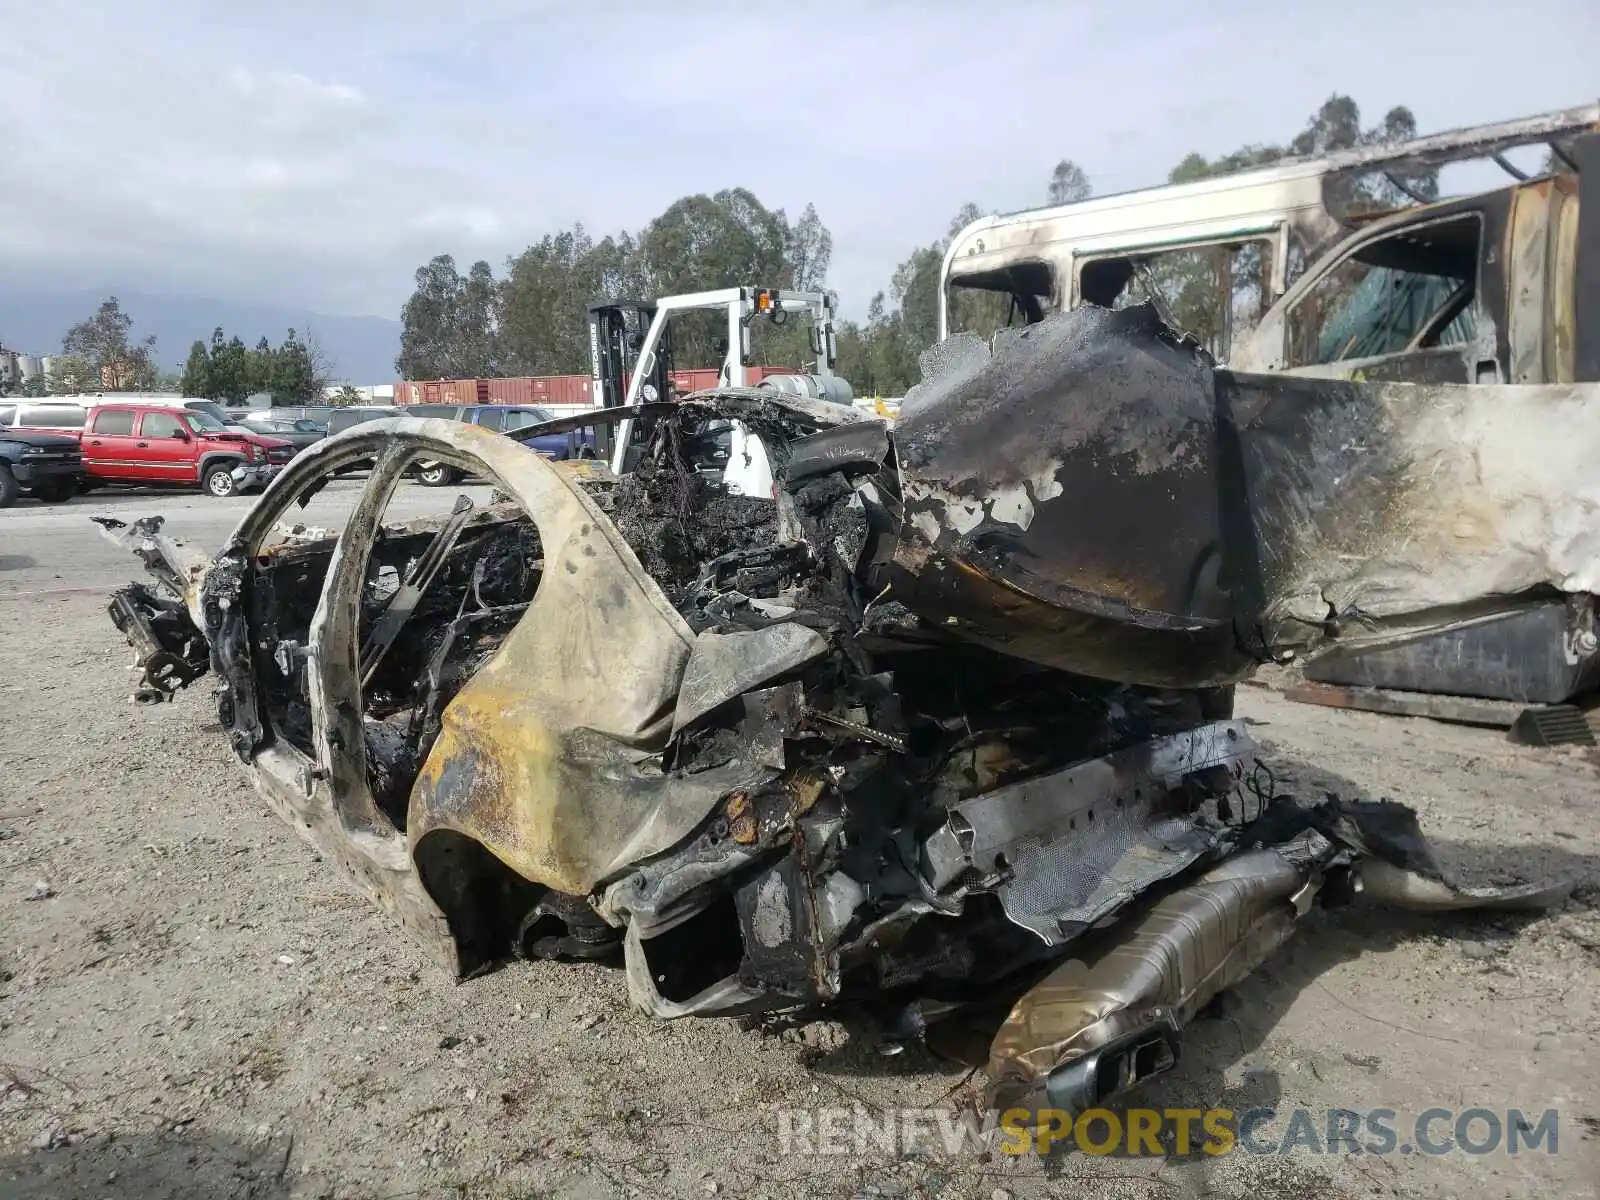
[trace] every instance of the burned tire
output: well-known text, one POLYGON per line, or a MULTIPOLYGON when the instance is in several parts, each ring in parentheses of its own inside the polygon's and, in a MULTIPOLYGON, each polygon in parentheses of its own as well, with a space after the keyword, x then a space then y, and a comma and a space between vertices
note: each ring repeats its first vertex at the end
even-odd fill
POLYGON ((205 473, 202 480, 202 487, 209 495, 219 498, 227 498, 236 495, 240 490, 232 475, 232 466, 219 464, 211 467, 205 473))
POLYGON ((456 482, 459 478, 459 473, 453 468, 444 464, 435 463, 419 468, 417 476, 419 483, 433 487, 448 486, 456 482))
POLYGON ((40 501, 48 503, 60 503, 71 499, 77 492, 76 482, 69 478, 52 480, 31 489, 31 494, 40 501))
POLYGON ((20 493, 20 488, 8 465, 0 462, 0 508, 8 507, 15 503, 20 493))

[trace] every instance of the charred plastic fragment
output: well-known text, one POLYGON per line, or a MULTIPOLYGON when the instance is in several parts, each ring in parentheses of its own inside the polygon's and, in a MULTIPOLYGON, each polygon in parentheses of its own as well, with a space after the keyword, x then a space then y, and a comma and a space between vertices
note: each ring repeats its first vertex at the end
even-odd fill
POLYGON ((1305 808, 1278 792, 1245 726, 1230 719, 1227 685, 1280 651, 1294 593, 1332 528, 1313 478, 1297 500, 1315 521, 1290 523, 1286 475, 1262 468, 1274 443, 1243 387, 1145 312, 1068 314, 984 345, 947 343, 895 429, 830 404, 753 389, 725 389, 614 416, 638 420, 650 436, 631 474, 568 470, 478 427, 411 418, 369 423, 307 449, 278 477, 217 558, 195 572, 150 525, 131 536, 160 589, 121 593, 124 629, 147 664, 166 653, 184 666, 160 677, 181 688, 210 658, 226 735, 272 805, 463 978, 513 959, 621 960, 633 1002, 663 1019, 857 1002, 910 1031, 1010 996, 1015 1002, 990 1050, 991 1087, 1008 1104, 1082 1107, 1171 1067, 1193 1013, 1269 955, 1312 904, 1367 894, 1420 907, 1551 902, 1556 892, 1464 892, 1441 879, 1406 813, 1351 804, 1305 808), (381 522, 391 490, 421 460, 490 481, 495 501, 399 526, 381 522), (298 532, 267 545, 292 505, 354 462, 374 467, 343 530, 298 532), (774 471, 772 498, 731 495, 705 451, 732 422, 759 436, 774 471))

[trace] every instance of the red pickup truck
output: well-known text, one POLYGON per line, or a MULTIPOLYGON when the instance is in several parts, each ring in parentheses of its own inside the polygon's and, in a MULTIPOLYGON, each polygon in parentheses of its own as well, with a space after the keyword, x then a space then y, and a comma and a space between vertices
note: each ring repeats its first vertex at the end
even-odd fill
POLYGON ((263 487, 291 460, 299 448, 281 439, 255 434, 237 425, 227 425, 203 412, 174 407, 112 403, 91 408, 80 435, 85 486, 100 484, 200 485, 209 495, 224 497, 263 487))

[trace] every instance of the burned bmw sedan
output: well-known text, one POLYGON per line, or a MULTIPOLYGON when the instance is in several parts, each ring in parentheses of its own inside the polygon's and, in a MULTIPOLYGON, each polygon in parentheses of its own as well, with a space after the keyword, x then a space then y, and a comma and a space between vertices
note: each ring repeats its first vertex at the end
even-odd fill
POLYGON ((1231 719, 1231 687, 1260 664, 1337 637, 1341 624, 1376 639, 1439 617, 1439 597, 1379 611, 1354 587, 1329 612, 1304 603, 1327 563, 1350 579, 1351 539, 1380 537, 1401 510, 1395 491, 1333 511, 1302 451, 1331 473, 1343 430, 1312 418, 1390 402, 1356 385, 1231 377, 1145 311, 1078 310, 996 341, 941 346, 893 429, 847 408, 756 389, 717 390, 653 409, 643 455, 626 475, 547 461, 512 439, 453 422, 408 418, 364 424, 307 450, 277 479, 216 557, 191 561, 154 518, 109 530, 143 557, 158 582, 119 591, 111 615, 136 648, 149 700, 213 676, 225 735, 273 807, 463 979, 514 958, 620 960, 635 1004, 663 1019, 855 1002, 903 1034, 1001 994, 1014 1003, 994 1039, 988 1075, 998 1104, 1085 1106, 1172 1066, 1186 1021, 1267 957, 1314 904, 1365 895, 1421 907, 1548 904, 1562 889, 1465 892, 1439 876, 1409 810, 1389 802, 1283 796, 1244 725, 1231 719), (460 499, 447 518, 385 525, 388 498, 417 460, 444 463, 496 486, 493 503, 460 499), (776 480, 770 497, 730 494, 689 452, 708 427, 736 421, 762 439, 776 480), (376 462, 342 530, 294 526, 294 506, 361 460, 376 462))

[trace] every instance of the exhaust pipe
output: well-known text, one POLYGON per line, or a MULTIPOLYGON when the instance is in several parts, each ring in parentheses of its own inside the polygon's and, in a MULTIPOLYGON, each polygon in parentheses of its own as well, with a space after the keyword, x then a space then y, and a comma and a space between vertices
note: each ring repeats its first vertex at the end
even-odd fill
POLYGON ((1241 853, 1167 894, 1090 946, 1086 955, 1066 960, 1016 1002, 991 1043, 988 1067, 990 1109, 1058 1109, 1076 1115, 1173 1068, 1180 1059, 1180 1029, 1215 996, 1252 972, 1285 942, 1327 884, 1329 902, 1358 895, 1391 907, 1439 912, 1469 909, 1541 910, 1563 902, 1573 891, 1576 879, 1505 887, 1463 887, 1444 878, 1411 810, 1388 802, 1330 802, 1314 810, 1288 813, 1295 824, 1310 823, 1278 847, 1241 853))
POLYGON ((1320 878, 1270 849, 1238 855, 1157 901, 1120 932, 1084 957, 1068 959, 1016 1002, 991 1044, 988 1068, 990 1108, 999 1110, 1056 1108, 1074 1115, 1104 1103, 1110 1097, 1173 1069, 1180 1056, 1180 1030, 1212 997, 1250 973, 1286 940, 1320 888, 1320 878))

